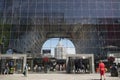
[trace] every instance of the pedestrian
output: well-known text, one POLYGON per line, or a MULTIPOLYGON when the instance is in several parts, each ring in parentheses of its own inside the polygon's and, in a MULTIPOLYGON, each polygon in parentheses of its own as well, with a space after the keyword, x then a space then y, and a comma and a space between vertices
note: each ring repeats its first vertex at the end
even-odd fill
POLYGON ((28 73, 28 66, 27 64, 24 68, 23 75, 27 77, 28 73))
POLYGON ((8 63, 6 63, 4 73, 4 75, 9 73, 9 68, 8 63))
POLYGON ((104 77, 104 80, 106 80, 105 73, 105 64, 101 61, 103 60, 100 60, 99 65, 100 76, 100 80, 102 80, 102 77, 104 77))
POLYGON ((44 72, 47 73, 49 69, 49 58, 48 57, 44 57, 43 60, 44 68, 44 72))
POLYGON ((34 72, 37 72, 38 67, 37 63, 34 67, 34 72))

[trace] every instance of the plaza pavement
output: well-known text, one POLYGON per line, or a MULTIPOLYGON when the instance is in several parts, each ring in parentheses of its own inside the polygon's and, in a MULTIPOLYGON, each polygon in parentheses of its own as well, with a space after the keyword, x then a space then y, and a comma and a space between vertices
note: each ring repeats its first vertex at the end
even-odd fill
MULTIPOLYGON (((99 80, 99 76, 100 77, 98 73, 92 74, 73 74, 59 73, 46 73, 48 74, 42 73, 43 74, 39 73, 29 73, 27 77, 23 76, 23 74, 16 74, 4 75, 0 75, 0 80, 99 80)), ((109 73, 106 73, 106 80, 120 80, 120 78, 118 77, 111 77, 109 73)))

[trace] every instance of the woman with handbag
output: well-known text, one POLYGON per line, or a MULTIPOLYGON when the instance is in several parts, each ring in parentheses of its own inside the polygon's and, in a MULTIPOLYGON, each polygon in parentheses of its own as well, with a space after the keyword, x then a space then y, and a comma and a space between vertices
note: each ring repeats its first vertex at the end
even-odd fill
POLYGON ((105 68, 106 70, 105 65, 102 61, 101 59, 99 63, 100 76, 100 80, 102 80, 102 77, 104 77, 104 80, 106 80, 105 73, 106 72, 105 68))

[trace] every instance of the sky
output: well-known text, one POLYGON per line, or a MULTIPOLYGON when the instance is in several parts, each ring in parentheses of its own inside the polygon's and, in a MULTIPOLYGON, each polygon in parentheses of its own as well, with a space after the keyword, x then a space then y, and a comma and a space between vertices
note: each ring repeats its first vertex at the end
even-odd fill
POLYGON ((48 40, 43 44, 42 49, 42 50, 45 49, 50 49, 51 51, 51 55, 55 56, 54 55, 54 50, 60 40, 61 42, 61 43, 67 50, 67 54, 75 54, 75 48, 73 43, 69 40, 65 38, 63 39, 56 38, 52 38, 48 40))

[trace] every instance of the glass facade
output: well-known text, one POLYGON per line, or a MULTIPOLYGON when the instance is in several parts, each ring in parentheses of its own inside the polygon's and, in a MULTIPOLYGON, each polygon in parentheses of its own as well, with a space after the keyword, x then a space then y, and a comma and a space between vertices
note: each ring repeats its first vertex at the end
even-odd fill
POLYGON ((105 51, 100 49, 106 46, 115 46, 119 47, 120 45, 120 0, 0 0, 0 42, 2 45, 4 51, 3 52, 9 48, 13 48, 14 49, 18 52, 24 52, 28 51, 36 53, 39 52, 44 41, 50 37, 68 37, 73 41, 82 41, 78 43, 81 44, 79 50, 81 50, 81 52, 85 52, 83 51, 82 51, 84 47, 88 47, 86 52, 89 53, 105 53, 103 52, 105 51), (79 38, 74 36, 76 35, 74 34, 79 35, 79 38), (78 25, 79 29, 77 30, 75 29, 78 25), (88 34, 90 35, 86 37, 87 33, 88 34), (69 34, 70 33, 69 37, 67 34, 69 34), (65 36, 61 36, 64 35, 65 33, 65 36))

